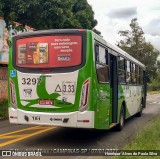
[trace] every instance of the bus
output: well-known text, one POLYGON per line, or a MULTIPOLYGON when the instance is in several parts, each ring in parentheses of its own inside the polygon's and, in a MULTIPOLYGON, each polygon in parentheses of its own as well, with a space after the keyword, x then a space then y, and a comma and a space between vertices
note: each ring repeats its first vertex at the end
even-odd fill
POLYGON ((9 103, 9 119, 10 123, 21 124, 51 125, 55 126, 66 127, 104 129, 108 129, 114 126, 120 131, 123 127, 126 119, 134 115, 141 116, 143 108, 146 108, 146 79, 145 66, 140 62, 116 46, 111 44, 100 36, 90 30, 80 29, 51 29, 53 30, 36 31, 13 36, 11 39, 11 43, 8 68, 9 72, 9 95, 8 99, 9 103))

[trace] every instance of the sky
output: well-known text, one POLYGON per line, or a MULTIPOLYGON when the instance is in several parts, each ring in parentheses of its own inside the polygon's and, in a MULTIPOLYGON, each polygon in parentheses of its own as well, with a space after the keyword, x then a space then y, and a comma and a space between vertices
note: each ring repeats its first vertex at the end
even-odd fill
POLYGON ((108 40, 109 41, 114 44, 116 44, 123 38, 117 33, 121 30, 126 30, 130 29, 129 25, 131 21, 134 17, 138 19, 139 26, 141 27, 145 34, 144 35, 146 39, 147 42, 151 42, 151 43, 156 49, 160 50, 160 0, 87 0, 90 5, 91 5, 93 10, 95 14, 95 18, 98 22, 98 24, 95 28, 100 31, 104 39, 108 40))

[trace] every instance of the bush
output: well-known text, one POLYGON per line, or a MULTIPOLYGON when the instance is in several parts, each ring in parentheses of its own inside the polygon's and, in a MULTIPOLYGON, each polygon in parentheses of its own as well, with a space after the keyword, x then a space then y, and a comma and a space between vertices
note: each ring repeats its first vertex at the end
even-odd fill
POLYGON ((0 117, 8 117, 8 100, 2 100, 4 101, 0 101, 0 117))
POLYGON ((150 83, 147 85, 149 86, 147 86, 149 91, 159 91, 160 89, 160 74, 158 74, 156 78, 152 79, 154 78, 152 78, 150 83))

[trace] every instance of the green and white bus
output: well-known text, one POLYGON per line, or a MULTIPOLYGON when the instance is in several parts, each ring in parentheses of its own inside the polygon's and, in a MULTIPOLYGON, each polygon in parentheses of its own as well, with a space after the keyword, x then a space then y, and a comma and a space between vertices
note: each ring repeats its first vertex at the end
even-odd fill
POLYGON ((114 126, 121 130, 126 119, 136 114, 141 117, 142 111, 146 104, 146 89, 145 66, 140 62, 116 46, 113 45, 92 31, 80 29, 60 29, 54 30, 37 31, 14 36, 11 38, 12 46, 10 49, 8 71, 9 69, 9 117, 10 123, 23 124, 51 125, 55 126, 83 128, 108 129, 114 126))

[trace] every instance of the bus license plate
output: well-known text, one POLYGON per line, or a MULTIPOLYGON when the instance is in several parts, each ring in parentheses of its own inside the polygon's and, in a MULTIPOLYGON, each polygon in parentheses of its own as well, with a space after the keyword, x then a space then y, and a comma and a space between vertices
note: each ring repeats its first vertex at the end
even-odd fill
POLYGON ((39 105, 53 105, 53 100, 39 100, 39 105))

